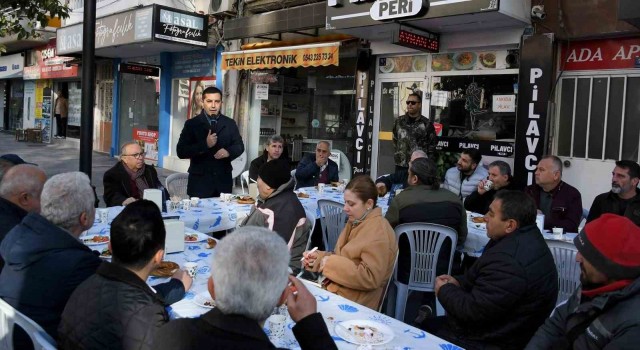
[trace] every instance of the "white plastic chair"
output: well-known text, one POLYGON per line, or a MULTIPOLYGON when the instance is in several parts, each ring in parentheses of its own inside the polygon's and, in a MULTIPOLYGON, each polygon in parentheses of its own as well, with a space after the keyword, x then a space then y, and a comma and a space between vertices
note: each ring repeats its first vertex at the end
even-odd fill
POLYGON ((184 199, 184 198, 188 198, 187 192, 188 178, 188 173, 175 173, 170 175, 166 179, 166 188, 170 196, 179 196, 184 199))
POLYGON ((248 190, 249 182, 249 171, 247 170, 241 174, 241 182, 242 194, 245 194, 244 185, 246 184, 248 190))
POLYGON ((37 323, 15 309, 3 300, 0 298, 0 349, 13 350, 13 335, 14 327, 16 324, 24 330, 33 342, 35 350, 56 350, 56 343, 37 323))
MULTIPOLYGON (((377 311, 381 313, 382 313, 382 308, 384 304, 384 302, 387 296, 393 277, 394 276, 389 276, 389 277, 386 284, 385 289, 382 295, 378 305, 377 311)), ((398 249, 392 271, 394 271, 397 267, 399 254, 399 250, 398 249)))
POLYGON ((322 235, 325 251, 333 251, 339 236, 346 224, 347 216, 344 212, 343 209, 344 204, 330 200, 321 199, 317 202, 321 215, 320 220, 322 228, 322 235))
MULTIPOLYGON (((399 225, 395 228, 396 240, 399 245, 402 234, 407 236, 410 248, 411 263, 408 284, 401 283, 398 279, 398 265, 394 268, 393 278, 396 289, 395 312, 394 318, 404 323, 404 317, 407 299, 410 291, 435 292, 436 269, 439 255, 443 243, 446 238, 451 239, 451 248, 447 274, 450 274, 457 240, 457 235, 456 231, 448 227, 440 225, 427 223, 409 223, 399 225)), ((436 310, 438 312, 441 308, 437 301, 436 310)))
POLYGON ((546 240, 547 244, 553 256, 556 265, 558 276, 558 295, 556 305, 558 305, 568 299, 580 285, 580 270, 579 263, 576 261, 577 249, 572 243, 568 242, 551 240, 546 240))
POLYGON ((297 189, 297 178, 295 177, 296 171, 296 169, 292 169, 290 173, 292 178, 294 179, 294 189, 297 189))

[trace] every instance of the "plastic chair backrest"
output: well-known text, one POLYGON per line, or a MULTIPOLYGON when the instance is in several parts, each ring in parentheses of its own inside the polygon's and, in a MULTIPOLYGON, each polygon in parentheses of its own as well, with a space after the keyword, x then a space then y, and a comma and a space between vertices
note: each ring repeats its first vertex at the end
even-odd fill
POLYGON ((330 200, 320 199, 317 203, 321 213, 320 221, 322 226, 323 240, 325 247, 325 251, 333 251, 339 236, 346 224, 347 215, 343 211, 344 204, 330 200))
POLYGON ((306 250, 310 250, 311 239, 314 229, 315 229, 316 219, 315 215, 310 211, 305 209, 306 216, 307 220, 310 224, 309 236, 307 241, 306 250))
POLYGON ((294 179, 294 189, 297 189, 297 179, 295 175, 296 173, 296 169, 292 169, 290 173, 292 178, 294 179))
POLYGON ((56 349, 56 343, 37 323, 15 309, 3 300, 0 298, 0 349, 13 350, 13 331, 16 324, 26 332, 33 342, 35 350, 51 350, 56 349))
POLYGON ((580 285, 580 267, 578 262, 576 261, 577 249, 573 243, 561 241, 547 240, 547 244, 553 256, 556 265, 558 276, 558 292, 557 305, 566 300, 571 296, 580 285))
MULTIPOLYGON (((438 258, 444 240, 448 237, 452 241, 447 272, 450 275, 455 250, 457 242, 457 234, 454 229, 442 225, 427 223, 409 223, 396 226, 395 231, 398 244, 402 235, 406 235, 410 246, 411 266, 408 289, 420 291, 434 291, 438 258)), ((397 281, 398 270, 396 266, 393 279, 397 281)))
POLYGON ((166 187, 168 191, 170 196, 179 196, 184 199, 188 198, 187 192, 188 178, 188 173, 175 173, 170 175, 166 179, 166 187))
MULTIPOLYGON (((393 272, 392 275, 388 278, 385 289, 383 293, 379 302, 377 310, 378 312, 382 312, 382 309, 385 299, 387 296, 389 289, 390 286, 393 279, 393 272)), ((399 254, 399 250, 398 249, 396 256, 394 264, 392 271, 394 271, 397 267, 399 254)))
POLYGON ((246 184, 248 191, 249 181, 249 171, 247 170, 241 174, 241 183, 242 193, 245 194, 244 185, 246 184))

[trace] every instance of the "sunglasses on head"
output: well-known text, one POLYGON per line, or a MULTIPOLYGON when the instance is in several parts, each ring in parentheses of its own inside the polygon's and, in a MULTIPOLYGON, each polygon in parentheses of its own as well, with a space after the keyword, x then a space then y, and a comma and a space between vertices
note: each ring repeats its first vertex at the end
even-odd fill
POLYGON ((409 105, 414 105, 420 102, 416 101, 406 101, 406 104, 409 105))

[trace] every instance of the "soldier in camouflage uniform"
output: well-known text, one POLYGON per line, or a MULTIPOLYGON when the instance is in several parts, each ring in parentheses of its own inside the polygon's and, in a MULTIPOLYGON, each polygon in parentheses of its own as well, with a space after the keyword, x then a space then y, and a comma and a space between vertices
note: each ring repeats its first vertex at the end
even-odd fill
POLYGON ((432 122, 426 117, 421 115, 421 96, 416 93, 412 93, 407 98, 407 113, 397 118, 394 124, 393 133, 393 141, 395 150, 394 157, 397 171, 400 168, 407 168, 412 152, 416 150, 422 150, 427 153, 429 158, 435 160, 435 149, 437 141, 435 128, 432 122))

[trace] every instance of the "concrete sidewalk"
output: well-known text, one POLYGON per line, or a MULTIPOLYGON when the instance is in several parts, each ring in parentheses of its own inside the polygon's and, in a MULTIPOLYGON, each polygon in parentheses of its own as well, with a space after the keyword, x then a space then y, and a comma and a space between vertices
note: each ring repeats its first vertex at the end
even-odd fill
MULTIPOLYGON (((51 144, 21 142, 15 141, 14 135, 6 132, 0 132, 0 155, 10 153, 16 154, 23 158, 25 161, 35 163, 45 171, 48 177, 61 173, 79 170, 79 141, 74 139, 54 139, 51 144)), ((103 197, 104 190, 102 180, 105 172, 115 164, 118 160, 109 156, 108 154, 93 152, 92 161, 92 183, 96 188, 97 195, 100 200, 100 206, 104 208, 105 204, 103 197)), ((157 168, 159 178, 164 185, 166 177, 175 172, 161 168, 157 168)))

